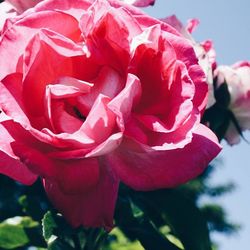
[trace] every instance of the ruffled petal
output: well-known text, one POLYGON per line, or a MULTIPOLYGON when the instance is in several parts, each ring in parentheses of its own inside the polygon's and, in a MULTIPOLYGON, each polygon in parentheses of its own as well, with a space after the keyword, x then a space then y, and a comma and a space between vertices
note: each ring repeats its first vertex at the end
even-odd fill
POLYGON ((87 41, 87 44, 90 49, 90 52, 95 55, 96 59, 103 65, 110 65, 118 71, 123 72, 123 70, 126 70, 130 59, 130 43, 133 37, 141 32, 141 29, 135 18, 134 18, 124 9, 119 9, 119 11, 116 9, 111 7, 108 1, 104 1, 97 0, 93 4, 83 16, 80 25, 84 37, 87 41))
POLYGON ((128 76, 125 88, 108 104, 109 109, 113 111, 117 116, 117 121, 119 126, 123 131, 124 129, 125 123, 126 123, 130 116, 132 110, 137 103, 141 95, 141 84, 139 80, 135 75, 129 74, 128 75, 128 76))
POLYGON ((14 120, 26 126, 30 125, 30 123, 28 118, 25 113, 25 110, 22 98, 22 74, 18 73, 14 73, 14 74, 9 75, 3 79, 0 83, 0 110, 5 111, 3 112, 14 120))
POLYGON ((0 136, 1 140, 0 147, 0 173, 8 176, 24 184, 29 185, 30 185, 35 182, 35 181, 37 177, 35 173, 30 171, 25 164, 22 163, 19 158, 14 152, 12 148, 12 144, 16 139, 25 140, 25 137, 28 141, 30 139, 29 138, 23 129, 19 127, 18 130, 20 130, 18 134, 19 138, 15 138, 15 134, 11 134, 6 127, 8 128, 9 123, 11 123, 12 129, 13 130, 15 130, 14 126, 18 126, 19 125, 12 122, 12 121, 7 118, 3 118, 3 113, 1 113, 0 118, 0 136))
POLYGON ((58 12, 49 10, 51 11, 47 11, 35 13, 31 13, 28 15, 18 19, 11 25, 5 31, 1 38, 0 55, 1 53, 0 62, 0 80, 4 78, 8 74, 16 72, 22 72, 22 68, 18 66, 19 58, 24 52, 27 45, 33 36, 38 33, 39 29, 48 29, 52 31, 60 33, 61 35, 69 38, 74 41, 78 41, 80 37, 80 31, 78 27, 78 23, 76 19, 69 15, 62 12, 58 12), (12 58, 11 63, 6 64, 6 58, 12 58), (63 30, 61 24, 64 23, 63 30))
POLYGON ((7 2, 14 6, 14 7, 19 14, 30 8, 34 6, 38 3, 42 1, 43 0, 6 0, 6 2, 7 2))
POLYGON ((34 116, 38 116, 44 114, 44 97, 47 85, 56 81, 61 76, 72 75, 72 64, 71 57, 76 56, 84 55, 82 47, 77 45, 67 38, 48 30, 41 30, 38 34, 33 37, 26 48, 26 51, 24 61, 25 65, 24 70, 23 91, 23 95, 28 112, 34 116), (31 93, 36 93, 35 97, 29 95, 31 93))
MULTIPOLYGON (((1 147, 0 149, 0 173, 6 175, 15 180, 25 185, 29 185, 33 184, 36 180, 37 179, 37 175, 33 174, 23 163, 22 164, 18 158, 11 157, 7 154, 1 151, 1 147)), ((1 133, 1 124, 0 126, 0 135, 1 133)))
POLYGON ((212 159, 220 152, 221 148, 215 135, 206 127, 202 125, 199 125, 193 135, 192 141, 183 148, 173 150, 163 151, 140 152, 132 151, 126 145, 122 146, 113 153, 107 156, 108 161, 113 170, 125 184, 137 190, 144 190, 142 191, 152 190, 160 188, 167 188, 176 186, 184 183, 202 173, 212 159))
POLYGON ((0 24, 0 34, 1 36, 1 31, 4 26, 4 24, 7 18, 15 17, 16 15, 16 13, 11 4, 7 3, 7 1, 0 3, 0 17, 1 15, 0 24))
POLYGON ((156 0, 123 0, 125 3, 135 5, 133 6, 142 7, 146 7, 150 5, 154 5, 155 1, 156 0))
POLYGON ((104 95, 112 99, 113 98, 123 89, 124 85, 124 81, 117 71, 110 67, 104 66, 100 69, 100 71, 98 75, 95 79, 91 80, 92 86, 91 90, 89 94, 78 98, 79 105, 81 106, 81 110, 82 110, 86 111, 82 113, 88 113, 93 105, 93 104, 97 98, 100 94, 104 95))

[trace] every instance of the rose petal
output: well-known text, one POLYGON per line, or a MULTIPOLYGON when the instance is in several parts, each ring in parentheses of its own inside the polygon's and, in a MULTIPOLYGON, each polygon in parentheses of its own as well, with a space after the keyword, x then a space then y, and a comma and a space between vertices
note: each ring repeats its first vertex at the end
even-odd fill
MULTIPOLYGON (((107 97, 100 94, 86 118, 85 122, 82 122, 82 126, 78 130, 71 134, 65 133, 54 134, 51 130, 47 129, 42 129, 42 132, 50 137, 53 141, 61 143, 63 145, 67 145, 74 149, 78 149, 81 148, 85 149, 90 148, 88 149, 92 150, 92 148, 97 146, 108 139, 111 135, 119 131, 119 129, 116 122, 116 118, 114 113, 107 106, 111 99, 107 97)), ((64 120, 58 121, 59 122, 68 122, 64 120)))
POLYGON ((1 140, 0 147, 0 173, 8 176, 26 185, 30 185, 36 181, 37 177, 37 176, 28 169, 24 164, 20 162, 19 158, 15 155, 10 145, 15 139, 11 136, 6 128, 0 123, 0 136, 1 140))
MULTIPOLYGON (((45 189, 50 199, 53 203, 56 208, 61 212, 70 223, 72 226, 77 227, 83 225, 86 227, 104 227, 109 231, 113 226, 113 216, 114 210, 117 194, 119 182, 117 178, 114 174, 104 162, 100 159, 100 178, 98 184, 90 191, 83 194, 79 194, 71 195, 63 193, 56 183, 46 179, 45 178, 44 183, 45 189)), ((81 185, 84 185, 83 181, 81 185)))
POLYGON ((109 109, 113 111, 117 116, 118 120, 117 121, 119 126, 123 131, 124 129, 125 123, 129 117, 133 108, 137 103, 141 95, 141 85, 139 80, 135 75, 129 74, 128 75, 128 76, 125 88, 108 104, 109 109))
POLYGON ((187 24, 186 29, 189 33, 193 33, 195 29, 196 29, 200 22, 199 19, 195 18, 191 19, 189 19, 187 24))
POLYGON ((149 5, 154 5, 154 2, 156 1, 152 0, 123 0, 125 3, 135 5, 133 6, 142 7, 147 7, 149 5))
POLYGON ((100 177, 99 163, 97 158, 86 158, 84 159, 72 159, 69 161, 66 159, 62 161, 58 160, 53 161, 56 167, 60 172, 54 178, 57 182, 61 191, 65 194, 71 195, 80 194, 84 194, 90 191, 98 185, 100 177))
POLYGON ((72 74, 72 62, 70 58, 74 56, 84 55, 84 53, 81 46, 78 46, 70 40, 51 31, 47 30, 41 30, 38 34, 33 37, 26 48, 24 73, 23 94, 27 110, 31 115, 38 116, 44 114, 44 98, 46 87, 49 84, 53 82, 63 75, 68 75, 72 74), (36 93, 35 97, 31 96, 30 97, 30 93, 36 93))
POLYGON ((97 98, 99 94, 101 94, 110 97, 108 98, 113 98, 121 91, 124 86, 124 81, 118 73, 117 71, 110 67, 106 66, 102 67, 97 77, 91 81, 93 85, 89 94, 78 98, 79 104, 82 106, 81 109, 84 113, 88 113, 93 105, 94 102, 97 98))
POLYGON ((0 110, 4 111, 7 115, 16 121, 26 126, 30 124, 30 123, 27 116, 26 115, 24 109, 25 111, 24 105, 22 99, 22 89, 21 91, 22 86, 21 81, 22 83, 22 74, 18 73, 9 75, 4 79, 0 83, 0 110))
POLYGON ((124 146, 119 148, 113 153, 108 155, 107 159, 110 165, 124 183, 137 190, 143 190, 143 191, 161 188, 174 187, 184 183, 189 180, 198 176, 205 168, 212 159, 220 152, 221 148, 217 141, 216 136, 206 127, 200 124, 195 132, 191 143, 187 144, 184 148, 159 152, 159 151, 145 153, 132 151, 124 146))
MULTIPOLYGON (((33 184, 36 180, 37 179, 37 175, 33 174, 23 163, 22 164, 18 158, 17 159, 13 158, 1 151, 1 148, 0 150, 0 173, 6 175, 11 178, 25 185, 29 185, 33 184)), ((1 135, 1 131, 0 132, 1 135)))
POLYGON ((96 142, 94 143, 99 143, 103 141, 109 137, 117 128, 116 125, 115 116, 113 112, 109 110, 107 106, 111 99, 107 97, 100 94, 93 105, 93 106, 85 121, 82 126, 74 135, 74 136, 79 138, 82 136, 86 135, 90 138, 91 138, 96 142))
POLYGON ((19 19, 5 31, 1 38, 0 55, 1 53, 0 62, 0 80, 4 78, 8 74, 16 72, 22 72, 22 68, 18 68, 18 62, 20 57, 24 52, 25 48, 32 37, 36 34, 38 30, 43 29, 48 29, 52 31, 59 32, 60 34, 73 40, 79 40, 80 35, 80 31, 78 27, 78 22, 71 16, 65 13, 52 11, 45 11, 41 13, 32 13, 26 16, 20 20, 19 19), (6 64, 6 58, 12 58, 11 63, 6 64), (61 24, 64 23, 64 27, 61 30, 61 24))
POLYGON ((62 77, 60 77, 55 84, 51 85, 47 85, 47 89, 48 88, 52 98, 57 99, 62 98, 75 97, 75 96, 84 94, 89 93, 93 84, 87 83, 89 82, 82 81, 72 77, 66 76, 62 77))
POLYGON ((89 9, 82 17, 81 24, 81 28, 83 35, 84 35, 91 53, 95 54, 95 56, 100 63, 106 65, 111 65, 120 72, 127 68, 130 58, 130 42, 133 37, 138 34, 141 30, 135 18, 134 18, 126 11, 122 9, 117 10, 117 9, 111 7, 108 2, 96 0, 93 4, 89 9), (133 27, 129 30, 128 27, 133 27))
POLYGON ((19 14, 30 8, 34 6, 42 0, 6 0, 6 2, 7 2, 14 6, 16 10, 19 14))
POLYGON ((11 147, 16 156, 18 156, 20 161, 25 165, 33 172, 38 175, 43 176, 54 178, 52 177, 57 176, 57 171, 53 164, 53 163, 50 159, 46 157, 44 153, 36 149, 26 145, 21 142, 15 141, 11 142, 11 147))
POLYGON ((0 3, 0 17, 1 15, 0 24, 0 34, 1 36, 1 31, 7 18, 15 17, 16 16, 16 12, 14 11, 13 6, 8 3, 7 2, 7 1, 0 3))

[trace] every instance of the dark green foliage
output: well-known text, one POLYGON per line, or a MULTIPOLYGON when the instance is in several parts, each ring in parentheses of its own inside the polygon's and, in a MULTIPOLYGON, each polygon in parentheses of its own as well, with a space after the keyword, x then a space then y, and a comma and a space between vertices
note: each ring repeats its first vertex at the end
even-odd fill
POLYGON ((30 187, 23 186, 4 176, 0 175, 0 249, 14 249, 23 250, 30 246, 34 246, 38 249, 46 249, 57 250, 61 249, 96 250, 100 249, 107 250, 140 250, 144 249, 149 250, 179 250, 185 248, 185 250, 210 250, 215 248, 210 240, 209 232, 232 233, 239 229, 239 226, 229 222, 223 207, 217 204, 211 203, 198 206, 200 198, 205 196, 210 197, 219 196, 232 191, 235 186, 231 183, 215 186, 209 185, 209 179, 215 169, 210 166, 200 177, 175 189, 158 190, 150 192, 137 192, 121 184, 115 214, 115 222, 117 229, 108 234, 102 229, 88 229, 82 228, 72 229, 61 215, 57 213, 50 204, 39 181, 30 187), (15 224, 10 224, 8 218, 15 218, 15 224))
POLYGON ((216 101, 214 105, 207 109, 206 110, 202 118, 202 122, 210 127, 210 128, 217 136, 220 142, 223 138, 224 138, 227 130, 230 124, 231 122, 241 137, 245 140, 244 136, 243 135, 242 130, 234 114, 230 109, 229 104, 230 106, 230 99, 231 99, 227 84, 226 82, 222 84, 218 87, 217 84, 217 80, 215 77, 214 82, 214 96, 216 101))
POLYGON ((212 231, 223 232, 229 234, 233 233, 240 228, 240 226, 229 222, 227 220, 226 214, 224 210, 220 205, 216 204, 207 204, 201 207, 201 211, 207 220, 209 227, 210 231, 212 231))
POLYGON ((163 250, 167 249, 172 250, 179 250, 179 248, 173 244, 163 235, 159 231, 154 224, 150 219, 150 217, 144 214, 142 210, 138 214, 138 208, 132 210, 132 201, 130 201, 129 196, 125 194, 121 194, 117 203, 116 215, 115 216, 117 226, 132 240, 139 240, 142 246, 147 250, 155 250, 153 249, 163 250))
POLYGON ((13 225, 6 223, 2 222, 0 225, 0 247, 6 249, 13 249, 26 245, 29 241, 24 229, 21 225, 13 225))

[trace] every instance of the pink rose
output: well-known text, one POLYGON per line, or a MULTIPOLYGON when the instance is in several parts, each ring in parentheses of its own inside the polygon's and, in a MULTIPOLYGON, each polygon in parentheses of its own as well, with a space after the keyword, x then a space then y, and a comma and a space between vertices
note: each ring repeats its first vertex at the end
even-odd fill
MULTIPOLYGON (((43 0, 5 0, 4 2, 0 3, 0 32, 7 18, 11 18, 17 16, 15 15, 20 14, 22 13, 30 8, 34 7, 37 4, 43 0)), ((126 4, 130 4, 139 7, 146 7, 150 5, 154 5, 155 0, 119 0, 125 2, 126 4)))
POLYGON ((46 192, 54 205, 74 227, 81 225, 111 227, 118 188, 120 181, 137 190, 151 190, 179 185, 199 175, 221 149, 214 134, 206 127, 200 124, 200 117, 206 105, 207 87, 205 76, 199 65, 191 43, 170 26, 145 14, 138 9, 114 0, 104 1, 70 0, 46 0, 5 25, 1 39, 0 52, 0 108, 2 112, 0 116, 0 172, 25 184, 32 184, 38 176, 42 177, 46 192))
POLYGON ((154 5, 155 1, 156 0, 120 0, 128 4, 131 4, 138 7, 146 7, 150 5, 154 5))
POLYGON ((13 6, 17 13, 19 13, 19 14, 30 8, 34 6, 38 3, 42 1, 43 0, 5 0, 5 2, 6 2, 13 6))
POLYGON ((200 42, 200 43, 195 41, 191 33, 196 29, 199 24, 199 20, 194 18, 188 20, 186 27, 182 24, 180 20, 174 15, 172 15, 161 20, 172 26, 191 42, 194 48, 199 64, 202 68, 205 73, 207 79, 208 87, 209 91, 207 105, 206 109, 207 108, 211 107, 215 102, 213 87, 213 70, 216 66, 216 54, 211 40, 205 40, 204 42, 200 42))
MULTIPOLYGON (((230 103, 228 108, 232 111, 242 131, 250 129, 250 62, 239 62, 231 66, 225 66, 223 65, 218 67, 215 71, 215 76, 217 77, 217 81, 218 87, 223 83, 227 84, 230 95, 230 103)), ((231 121, 225 135, 225 138, 230 145, 236 144, 240 142, 240 135, 235 124, 231 121)))
POLYGON ((14 10, 12 5, 6 2, 2 2, 1 4, 0 2, 0 35, 1 33, 1 29, 2 29, 7 18, 15 17, 16 15, 16 11, 14 10))
MULTIPOLYGON (((19 14, 23 13, 25 11, 30 8, 34 6, 38 3, 42 1, 43 0, 5 0, 5 2, 3 3, 1 3, 1 8, 0 13, 6 13, 6 11, 5 6, 8 5, 8 9, 10 6, 11 8, 12 9, 19 14)), ((131 4, 138 7, 146 7, 150 5, 154 5, 155 0, 120 0, 128 4, 131 4)), ((1 16, 2 21, 3 19, 1 14, 1 16)), ((9 11, 9 10, 10 9, 6 10, 9 11)))

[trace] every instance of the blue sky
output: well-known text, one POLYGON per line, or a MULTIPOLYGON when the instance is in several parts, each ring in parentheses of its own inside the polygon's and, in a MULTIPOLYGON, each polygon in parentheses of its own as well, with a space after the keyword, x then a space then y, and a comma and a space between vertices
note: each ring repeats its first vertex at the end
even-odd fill
MULTIPOLYGON (((228 0, 188 0, 156 0, 155 6, 146 9, 147 13, 156 17, 164 17, 174 14, 181 19, 184 24, 187 20, 194 17, 200 19, 200 24, 194 34, 195 40, 200 41, 208 39, 213 39, 217 54, 217 63, 230 65, 239 60, 250 60, 250 0, 240 0, 236 1, 228 0)), ((250 243, 250 162, 249 158, 250 152, 250 145, 243 141, 238 145, 231 147, 224 142, 223 145, 224 149, 220 156, 223 161, 223 165, 218 166, 211 183, 221 184, 232 180, 236 185, 236 191, 216 200, 226 208, 230 220, 241 224, 242 228, 238 234, 229 237, 227 236, 214 235, 213 237, 220 245, 220 250, 238 250, 249 249, 250 243)), ((250 142, 250 131, 246 135, 250 142)))

